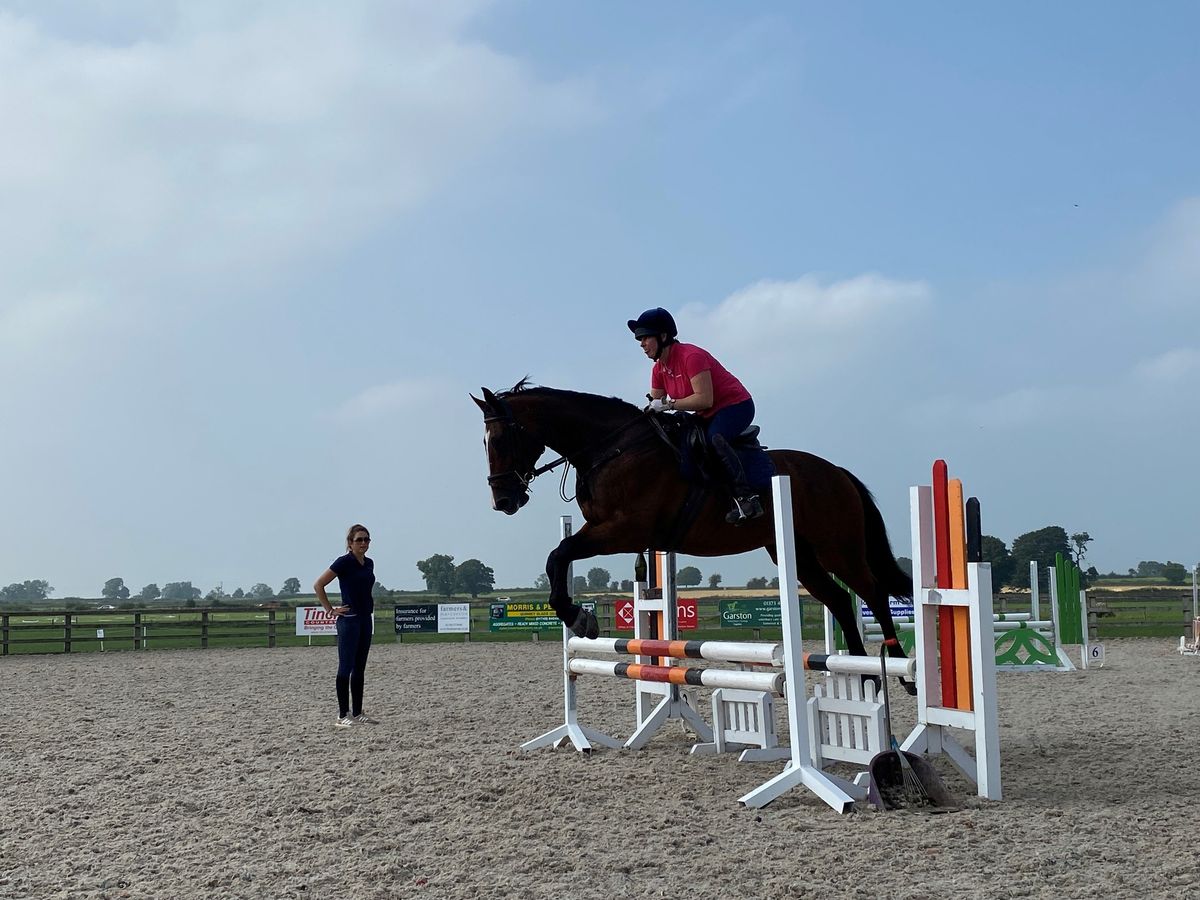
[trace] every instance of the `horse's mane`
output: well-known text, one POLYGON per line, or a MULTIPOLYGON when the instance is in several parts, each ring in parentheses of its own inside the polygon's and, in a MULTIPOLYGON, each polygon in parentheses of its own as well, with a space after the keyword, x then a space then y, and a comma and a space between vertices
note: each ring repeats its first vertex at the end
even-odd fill
POLYGON ((535 385, 526 376, 510 389, 500 392, 496 396, 507 397, 517 395, 546 397, 579 404, 593 404, 598 408, 594 411, 599 414, 615 414, 620 413, 627 416, 641 411, 636 406, 615 396, 605 396, 535 385))

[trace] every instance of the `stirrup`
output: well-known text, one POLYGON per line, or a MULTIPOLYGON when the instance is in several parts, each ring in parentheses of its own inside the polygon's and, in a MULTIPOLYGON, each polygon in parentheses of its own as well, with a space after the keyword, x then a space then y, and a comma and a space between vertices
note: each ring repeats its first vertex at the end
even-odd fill
POLYGON ((750 495, 733 498, 733 507, 726 515, 726 521, 731 524, 737 524, 761 517, 764 513, 761 503, 757 495, 750 495))

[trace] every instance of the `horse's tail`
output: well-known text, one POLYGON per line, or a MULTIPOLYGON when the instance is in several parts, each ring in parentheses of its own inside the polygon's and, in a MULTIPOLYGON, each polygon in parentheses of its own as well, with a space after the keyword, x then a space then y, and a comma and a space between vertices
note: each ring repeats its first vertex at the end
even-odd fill
POLYGON ((911 577, 905 573, 896 560, 891 547, 883 517, 870 491, 852 472, 842 470, 854 485, 861 498, 864 516, 867 563, 873 577, 892 597, 911 599, 913 594, 911 577))

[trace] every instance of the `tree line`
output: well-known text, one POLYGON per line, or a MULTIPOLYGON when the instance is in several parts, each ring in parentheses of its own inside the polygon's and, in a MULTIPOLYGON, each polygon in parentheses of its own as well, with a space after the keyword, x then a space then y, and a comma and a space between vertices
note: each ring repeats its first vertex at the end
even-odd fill
MULTIPOLYGON (((1038 561, 1041 586, 1048 589, 1048 566, 1059 552, 1079 566, 1088 584, 1103 576, 1093 566, 1084 568, 1088 546, 1094 540, 1086 531, 1069 534, 1060 526, 1050 526, 1018 536, 1010 547, 1001 539, 987 534, 981 537, 982 560, 991 564, 994 587, 1028 588, 1029 562, 1038 561)), ((301 583, 297 577, 286 578, 278 591, 262 581, 245 590, 239 587, 228 593, 221 584, 205 593, 188 581, 147 584, 134 594, 121 577, 106 580, 99 596, 116 603, 132 600, 178 602, 192 607, 201 599, 210 605, 242 601, 262 601, 299 596, 301 583)), ((451 554, 435 554, 416 563, 429 593, 447 597, 462 593, 475 598, 496 588, 493 569, 474 557, 456 565, 451 554)), ((586 576, 574 576, 572 594, 605 591, 631 593, 634 585, 631 579, 614 580, 609 570, 598 566, 590 568, 586 576)), ((1169 584, 1184 584, 1191 570, 1181 562, 1140 561, 1137 567, 1128 569, 1127 577, 1162 578, 1169 584)), ((47 581, 35 579, 0 587, 0 602, 42 602, 55 590, 47 581)), ((680 587, 698 587, 704 579, 699 567, 689 565, 678 570, 675 580, 680 587)), ((755 577, 745 582, 748 589, 778 589, 778 578, 755 577)), ((535 580, 533 590, 549 591, 548 577, 543 572, 535 580)), ((707 579, 709 588, 718 588, 723 580, 719 573, 711 573, 707 579)), ((395 594, 377 582, 374 595, 381 597, 395 594)), ((899 563, 911 575, 912 561, 900 556, 899 563)), ((1105 577, 1122 577, 1114 572, 1105 577)))

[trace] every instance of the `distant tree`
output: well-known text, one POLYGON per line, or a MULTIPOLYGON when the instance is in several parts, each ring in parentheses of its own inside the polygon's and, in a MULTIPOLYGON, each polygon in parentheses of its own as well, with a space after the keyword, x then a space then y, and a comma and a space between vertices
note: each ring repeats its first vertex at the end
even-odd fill
POLYGON ((692 566, 686 566, 678 571, 676 581, 678 585, 687 587, 700 585, 702 582, 702 574, 698 567, 692 566))
POLYGON ((1094 539, 1086 532, 1079 532, 1069 536, 1073 546, 1073 562, 1082 569, 1087 550, 1087 545, 1094 539))
POLYGON ((0 589, 0 600, 12 602, 39 602, 45 600, 54 590, 46 580, 28 580, 20 583, 13 583, 0 589))
POLYGON ((589 590, 601 591, 605 589, 611 579, 611 576, 608 570, 600 567, 590 568, 587 574, 587 582, 589 590))
POLYGON ((1187 567, 1179 563, 1168 561, 1163 567, 1163 576, 1168 584, 1183 584, 1189 573, 1187 567))
POLYGON ((190 581, 168 583, 163 587, 161 596, 163 600, 170 601, 184 601, 188 599, 198 599, 201 595, 201 591, 193 586, 190 581))
POLYGON ((455 568, 454 591, 468 594, 475 599, 481 593, 491 591, 494 587, 494 571, 477 559, 468 559, 455 568))
POLYGON ((236 588, 230 595, 232 599, 236 600, 240 600, 245 598, 245 592, 240 588, 236 588))
POLYGON ((746 588, 751 590, 766 589, 768 583, 766 577, 756 577, 748 580, 746 584, 746 588))
POLYGON ((722 578, 721 574, 717 573, 714 573, 709 576, 708 583, 709 588, 716 589, 721 584, 722 578))
POLYGON ((427 590, 431 593, 447 597, 451 596, 453 590, 455 577, 455 568, 453 564, 453 556, 442 554, 436 554, 415 564, 426 582, 427 590))
POLYGON ((625 579, 620 582, 620 591, 626 593, 631 593, 634 588, 634 582, 630 579, 625 579))
POLYGON ((1020 578, 1020 573, 1028 572, 1030 562, 1039 562, 1039 583, 1042 588, 1049 590, 1048 569, 1053 564, 1057 553, 1062 553, 1065 557, 1070 558, 1070 548, 1066 531, 1060 526, 1048 526, 1039 530, 1018 536, 1013 542, 1011 553, 1014 578, 1020 578))
POLYGON ((550 587, 548 576, 544 573, 540 573, 535 579, 533 586, 535 590, 542 591, 548 591, 550 587))
POLYGON ((773 576, 768 583, 769 588, 777 590, 779 587, 779 580, 778 576, 773 576))
POLYGON ((394 592, 388 589, 380 582, 376 581, 372 588, 372 596, 377 599, 382 599, 391 597, 394 592))
POLYGON ((161 595, 161 591, 156 583, 151 583, 146 585, 142 588, 137 596, 141 601, 152 601, 158 599, 161 595))
POLYGON ((195 608, 197 604, 196 600, 193 598, 189 598, 184 605, 187 608, 195 608))
POLYGON ((1136 575, 1140 577, 1162 577, 1165 564, 1157 561, 1140 561, 1137 567, 1136 575))
POLYGON ((910 580, 912 576, 913 563, 911 558, 901 556, 896 559, 898 566, 909 576, 910 580))
POLYGON ((1010 585, 1015 586, 1017 575, 1013 562, 1012 555, 1004 541, 991 535, 983 535, 981 539, 981 551, 982 561, 991 564, 992 584, 994 590, 998 590, 1002 587, 1010 585))
POLYGON ((247 593, 247 598, 255 600, 266 600, 274 597, 273 589, 268 585, 264 583, 256 583, 247 593))
POLYGON ((282 587, 279 592, 279 596, 284 597, 297 595, 300 591, 300 583, 298 578, 291 577, 286 579, 282 587))
POLYGON ((609 592, 619 592, 620 589, 619 584, 615 579, 609 583, 608 588, 609 592))
POLYGON ((573 577, 572 591, 572 595, 577 597, 588 590, 588 586, 586 578, 577 575, 573 577))
POLYGON ((122 578, 116 577, 107 580, 101 593, 104 598, 112 600, 125 600, 129 598, 131 591, 126 587, 122 578))
POLYGON ((219 585, 210 590, 205 596, 206 602, 210 605, 215 606, 219 605, 223 602, 230 599, 229 595, 224 591, 223 586, 219 585))

